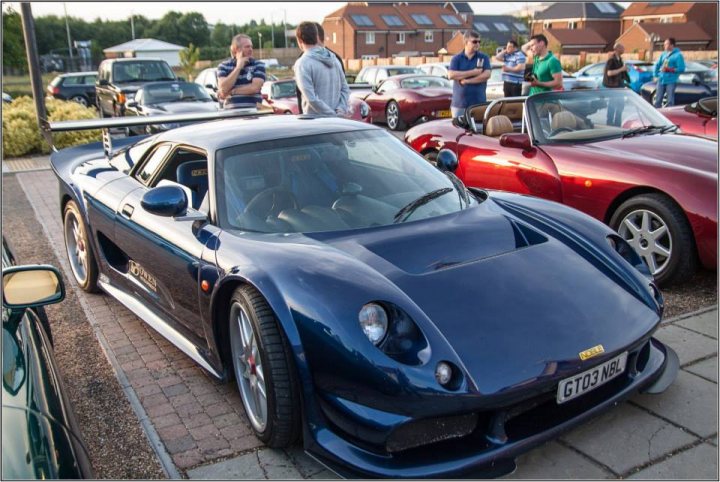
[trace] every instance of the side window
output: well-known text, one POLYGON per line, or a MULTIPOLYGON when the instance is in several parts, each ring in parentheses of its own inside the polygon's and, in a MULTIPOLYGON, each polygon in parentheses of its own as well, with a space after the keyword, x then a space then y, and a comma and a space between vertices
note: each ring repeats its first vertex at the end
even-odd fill
POLYGON ((437 67, 433 67, 432 71, 432 75, 445 77, 446 76, 446 72, 444 68, 435 66, 437 67))
POLYGON ((82 83, 81 81, 83 77, 81 76, 69 76, 65 78, 63 82, 63 86, 74 86, 82 83))
POLYGON ((601 63, 590 68, 586 70, 586 75, 591 76, 603 75, 604 71, 604 68, 605 64, 601 63))
POLYGON ((175 182, 183 186, 187 193, 189 202, 194 209, 199 209, 208 191, 208 164, 206 154, 193 150, 182 147, 178 147, 170 156, 158 176, 156 185, 160 185, 164 182, 170 181, 175 182))
POLYGON ((386 70, 384 69, 378 69, 377 74, 375 80, 375 84, 376 84, 385 79, 388 78, 388 74, 386 70))
POLYGON ((365 69, 363 69, 358 75, 355 80, 355 83, 362 83, 366 81, 367 73, 368 71, 365 69))
POLYGON ((139 171, 136 176, 141 183, 147 185, 149 181, 158 168, 161 162, 171 148, 171 144, 164 144, 157 147, 149 156, 139 171))
POLYGON ((94 84, 96 80, 96 76, 95 75, 91 75, 89 76, 85 76, 83 79, 83 84, 88 85, 92 85, 94 84))
POLYGON ((379 87, 378 92, 379 93, 383 93, 395 90, 399 87, 394 81, 386 81, 382 83, 383 84, 379 87))

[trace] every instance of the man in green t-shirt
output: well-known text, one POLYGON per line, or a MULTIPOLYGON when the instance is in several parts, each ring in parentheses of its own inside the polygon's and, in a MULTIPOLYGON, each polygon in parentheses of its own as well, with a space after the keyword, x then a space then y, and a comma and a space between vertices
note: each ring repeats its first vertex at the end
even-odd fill
POLYGON ((559 60, 548 49, 548 40, 542 33, 531 37, 529 41, 520 48, 528 57, 533 56, 532 79, 529 79, 531 87, 529 95, 554 90, 558 90, 562 89, 562 68, 559 60))

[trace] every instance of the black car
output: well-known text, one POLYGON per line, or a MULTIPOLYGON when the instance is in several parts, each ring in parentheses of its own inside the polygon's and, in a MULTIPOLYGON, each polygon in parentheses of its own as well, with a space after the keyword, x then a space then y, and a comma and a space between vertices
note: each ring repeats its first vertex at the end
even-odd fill
MULTIPOLYGON (((202 112, 211 112, 219 110, 218 103, 214 101, 200 84, 181 81, 166 81, 149 83, 140 88, 135 95, 134 99, 126 102, 125 116, 154 116, 172 114, 180 114, 202 112)), ((128 133, 135 134, 154 133, 178 127, 180 123, 169 123, 134 127, 130 127, 128 133)))
POLYGON ((98 68, 98 77, 95 85, 97 100, 97 106, 101 117, 111 117, 124 116, 127 102, 133 99, 138 89, 149 82, 179 80, 166 61, 159 59, 129 58, 109 59, 103 61, 98 68))
MULTIPOLYGON (((718 84, 718 70, 709 68, 697 62, 687 62, 685 72, 679 75, 677 86, 675 92, 675 105, 683 105, 692 103, 706 97, 717 96, 718 84)), ((644 99, 655 105, 657 87, 655 80, 644 84, 641 88, 641 94, 644 99)), ((662 107, 667 107, 667 93, 662 101, 662 107)))
POLYGON ((58 479, 95 478, 87 450, 83 442, 53 354, 50 327, 42 306, 60 302, 66 293, 59 273, 54 267, 37 265, 16 266, 12 255, 3 238, 2 263, 3 308, 2 313, 3 379, 2 388, 2 479, 58 479))
POLYGON ((95 84, 97 76, 97 72, 77 72, 62 74, 57 76, 48 84, 47 91, 49 96, 63 100, 71 100, 79 103, 85 107, 95 105, 96 94, 95 89, 95 84))

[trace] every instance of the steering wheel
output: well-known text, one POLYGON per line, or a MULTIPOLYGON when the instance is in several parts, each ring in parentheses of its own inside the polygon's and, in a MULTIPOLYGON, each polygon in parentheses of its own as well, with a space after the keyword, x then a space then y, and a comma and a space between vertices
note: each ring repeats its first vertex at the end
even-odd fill
POLYGON ((280 187, 273 187, 262 191, 252 198, 245 208, 245 212, 256 216, 260 219, 266 219, 269 217, 276 217, 285 209, 292 208, 297 209, 298 205, 297 200, 293 193, 280 187))
POLYGON ((566 132, 572 132, 574 129, 567 127, 559 127, 555 129, 554 129, 549 133, 549 137, 552 137, 559 133, 566 132))

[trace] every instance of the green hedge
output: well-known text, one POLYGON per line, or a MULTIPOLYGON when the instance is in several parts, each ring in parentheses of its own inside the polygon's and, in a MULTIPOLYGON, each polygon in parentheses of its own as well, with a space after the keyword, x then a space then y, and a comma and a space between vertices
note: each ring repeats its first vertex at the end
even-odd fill
MULTIPOLYGON (((42 136, 37 124, 34 101, 30 97, 22 96, 3 106, 2 115, 3 136, 2 140, 3 154, 5 158, 37 153, 47 153, 51 150, 42 136)), ((94 108, 86 108, 75 102, 58 100, 53 98, 47 98, 46 103, 49 121, 92 119, 97 117, 94 108)), ((84 144, 101 140, 101 130, 96 130, 66 132, 53 134, 54 145, 59 149, 84 144)))

